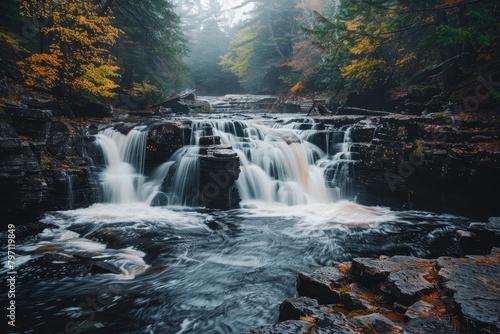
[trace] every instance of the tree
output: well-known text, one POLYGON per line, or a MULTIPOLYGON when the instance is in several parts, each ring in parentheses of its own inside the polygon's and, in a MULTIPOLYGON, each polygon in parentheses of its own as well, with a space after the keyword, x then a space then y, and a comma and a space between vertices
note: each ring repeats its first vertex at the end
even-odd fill
POLYGON ((189 17, 185 25, 188 38, 189 54, 186 61, 191 73, 191 77, 199 94, 218 95, 229 93, 237 93, 241 89, 235 75, 229 72, 224 72, 220 63, 220 59, 225 53, 230 41, 229 33, 230 29, 227 25, 225 16, 220 1, 216 0, 211 0, 204 5, 200 3, 196 8, 196 12, 193 14, 193 8, 187 13, 185 17, 189 17), (188 26, 188 22, 193 23, 188 26))
POLYGON ((108 0, 105 5, 112 9, 115 17, 113 23, 124 32, 123 36, 112 49, 112 54, 119 59, 119 63, 122 68, 122 77, 120 85, 124 90, 129 92, 133 95, 148 97, 151 102, 159 99, 161 95, 171 93, 184 87, 187 82, 187 69, 182 59, 187 53, 186 42, 180 28, 180 20, 169 0, 149 0, 139 1, 117 0, 108 0))
POLYGON ((341 76, 332 83, 337 86, 344 86, 360 90, 383 86, 388 87, 414 80, 432 80, 446 91, 455 85, 459 76, 467 71, 475 54, 479 54, 490 48, 498 33, 498 21, 494 14, 496 6, 495 1, 453 0, 442 1, 438 0, 344 0, 340 2, 337 10, 323 13, 315 12, 316 22, 314 28, 304 29, 312 39, 313 44, 320 48, 324 54, 322 58, 332 71, 331 76, 341 76))
POLYGON ((112 25, 112 15, 110 10, 103 8, 99 2, 85 1, 55 0, 51 1, 34 0, 32 1, 23 1, 21 5, 21 14, 27 18, 37 17, 38 21, 43 23, 39 25, 40 45, 39 53, 35 53, 19 64, 26 74, 26 82, 29 86, 52 90, 62 96, 112 97, 116 93, 112 91, 119 86, 112 79, 119 76, 116 61, 109 53, 109 48, 114 44, 122 31, 112 25))
POLYGON ((241 84, 247 91, 255 93, 275 93, 288 89, 290 84, 290 76, 295 75, 288 64, 293 53, 293 44, 298 32, 296 19, 298 11, 295 7, 296 1, 273 0, 275 1, 254 1, 255 7, 251 18, 240 30, 231 42, 227 52, 223 57, 221 63, 224 69, 233 73, 238 77, 241 84))

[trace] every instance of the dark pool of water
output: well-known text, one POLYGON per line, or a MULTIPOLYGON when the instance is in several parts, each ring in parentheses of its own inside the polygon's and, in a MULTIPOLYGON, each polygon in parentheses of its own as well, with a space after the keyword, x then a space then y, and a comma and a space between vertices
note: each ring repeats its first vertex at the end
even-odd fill
POLYGON ((235 210, 228 212, 124 206, 99 205, 86 209, 48 214, 42 221, 50 225, 42 234, 18 243, 16 299, 16 316, 17 332, 38 333, 242 333, 257 325, 276 322, 280 302, 295 295, 295 276, 300 271, 308 272, 336 261, 346 261, 354 257, 402 254, 429 258, 452 252, 454 230, 467 226, 468 220, 460 217, 411 211, 393 212, 384 208, 367 208, 348 202, 296 208, 259 208, 235 210), (96 273, 86 261, 68 262, 50 256, 71 255, 83 251, 93 251, 110 257, 105 260, 121 270, 123 274, 96 273))

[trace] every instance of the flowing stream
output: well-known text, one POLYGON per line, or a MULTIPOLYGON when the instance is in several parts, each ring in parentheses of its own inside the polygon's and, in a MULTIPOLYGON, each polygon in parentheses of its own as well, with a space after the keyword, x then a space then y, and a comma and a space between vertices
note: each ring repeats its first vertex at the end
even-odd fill
POLYGON ((316 125, 303 129, 304 120, 282 119, 278 121, 252 120, 207 119, 194 122, 191 144, 181 149, 149 175, 144 174, 146 127, 136 127, 124 135, 110 128, 100 133, 96 138, 106 163, 99 176, 103 191, 103 201, 88 208, 48 213, 40 220, 47 227, 39 235, 21 240, 17 243, 18 278, 16 296, 17 320, 25 333, 241 333, 257 325, 276 322, 280 303, 286 298, 295 296, 295 274, 356 257, 400 254, 427 257, 438 256, 451 250, 454 230, 468 225, 469 219, 455 216, 412 211, 393 211, 388 208, 363 206, 356 203, 349 190, 351 165, 349 128, 335 129, 326 134, 324 150, 314 144, 311 133, 316 125), (233 146, 241 161, 241 173, 237 183, 242 201, 242 208, 225 212, 194 207, 191 189, 199 186, 198 138, 210 133, 220 137, 222 144, 233 146), (150 206, 159 195, 167 199, 164 206, 150 206))

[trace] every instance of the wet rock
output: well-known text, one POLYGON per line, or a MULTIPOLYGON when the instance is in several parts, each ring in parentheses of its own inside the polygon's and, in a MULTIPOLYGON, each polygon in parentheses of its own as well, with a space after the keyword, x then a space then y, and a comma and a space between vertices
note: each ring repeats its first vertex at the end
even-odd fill
POLYGON ((332 304, 340 302, 340 293, 333 287, 340 287, 349 283, 347 275, 343 273, 336 267, 325 267, 318 269, 311 274, 299 273, 297 277, 297 290, 300 296, 306 296, 317 300, 321 304, 332 304))
POLYGON ((66 264, 71 262, 75 262, 79 261, 76 259, 70 255, 61 253, 46 253, 48 254, 44 254, 43 259, 48 262, 52 264, 66 264))
POLYGON ((369 334, 374 333, 383 333, 402 332, 402 326, 398 325, 389 319, 379 314, 372 314, 368 315, 360 316, 352 318, 348 318, 348 322, 355 327, 358 332, 363 333, 369 334))
POLYGON ((352 273, 359 281, 368 283, 377 284, 385 280, 392 271, 398 270, 404 267, 402 263, 385 258, 378 259, 364 258, 355 258, 352 262, 352 273))
POLYGON ((145 170, 147 173, 166 161, 179 149, 185 145, 188 145, 191 135, 191 128, 188 124, 176 122, 161 122, 150 125, 147 140, 147 149, 145 159, 145 170))
POLYGON ((238 179, 240 171, 240 163, 239 158, 236 153, 231 147, 219 145, 214 145, 200 151, 200 182, 201 200, 203 205, 208 208, 226 210, 239 207, 240 197, 235 182, 238 179))
POLYGON ((122 274, 122 272, 119 267, 111 263, 107 262, 96 262, 92 264, 92 272, 97 273, 105 273, 118 274, 116 275, 122 274))
POLYGON ((410 320, 408 323, 404 324, 404 333, 409 334, 428 334, 430 333, 435 334, 451 334, 457 332, 453 325, 450 321, 446 320, 442 320, 430 317, 421 317, 410 320))
POLYGON ((253 328, 245 334, 291 334, 304 333, 308 331, 314 325, 308 322, 302 321, 293 320, 295 321, 288 321, 282 322, 278 324, 272 325, 266 325, 259 327, 253 328))
POLYGON ((401 256, 395 256, 390 258, 371 259, 361 258, 357 258, 353 260, 352 270, 355 277, 361 282, 369 286, 377 287, 384 292, 389 294, 399 302, 408 305, 416 301, 420 296, 433 290, 434 286, 423 277, 429 275, 430 271, 433 267, 435 261, 411 257, 401 256))
POLYGON ((80 252, 73 254, 73 257, 80 259, 87 260, 98 261, 102 261, 102 260, 111 258, 111 256, 105 254, 94 252, 80 252))
POLYGON ((345 292, 340 295, 341 297, 341 302, 344 306, 345 309, 350 310, 357 310, 366 309, 372 306, 367 302, 361 298, 359 296, 356 292, 345 292))
POLYGON ((469 251, 468 255, 477 254, 481 254, 485 255, 490 253, 491 249, 494 247, 500 247, 500 217, 490 217, 487 223, 471 223, 467 229, 468 232, 472 233, 476 236, 475 243, 470 246, 466 251, 469 251))
POLYGON ((456 238, 459 251, 461 256, 476 254, 484 254, 489 253, 489 250, 481 250, 481 248, 487 248, 485 247, 480 247, 479 242, 475 233, 470 231, 456 230, 456 238))
POLYGON ((219 136, 204 136, 199 138, 199 144, 200 146, 219 145, 221 144, 221 141, 219 136))
POLYGON ((500 249, 494 248, 491 255, 481 256, 469 256, 462 258, 441 257, 437 259, 437 266, 439 269, 439 276, 442 280, 441 286, 449 290, 448 297, 453 298, 454 303, 464 317, 475 323, 479 326, 489 326, 500 330, 500 305, 498 301, 500 297, 500 284, 497 283, 500 276, 500 249))
POLYGON ((436 315, 437 311, 435 307, 432 305, 423 301, 419 301, 414 304, 410 306, 407 310, 404 315, 406 321, 409 321, 413 319, 420 318, 428 317, 434 315, 436 315))
POLYGON ((320 308, 317 300, 306 297, 299 297, 295 298, 288 299, 283 302, 280 307, 279 322, 282 322, 288 320, 298 320, 302 317, 309 317, 315 314, 320 314, 320 308))

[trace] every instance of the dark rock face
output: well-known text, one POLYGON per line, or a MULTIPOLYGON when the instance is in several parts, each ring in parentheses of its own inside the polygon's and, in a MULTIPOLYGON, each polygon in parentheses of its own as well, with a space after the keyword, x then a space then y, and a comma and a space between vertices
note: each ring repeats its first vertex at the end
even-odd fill
POLYGON ((41 203, 46 190, 47 185, 41 172, 40 166, 38 161, 32 152, 28 143, 21 141, 18 137, 15 128, 5 121, 0 119, 0 185, 2 189, 0 193, 0 200, 2 204, 0 214, 5 222, 5 224, 14 222, 18 223, 17 219, 26 220, 33 219, 39 212, 41 203))
POLYGON ((239 176, 240 170, 240 162, 236 152, 230 147, 219 145, 213 146, 201 147, 200 151, 201 155, 200 160, 200 179, 201 183, 200 187, 204 206, 208 208, 226 210, 239 207, 240 198, 235 183, 239 176))
POLYGON ((46 137, 50 128, 50 124, 53 117, 51 111, 45 110, 30 109, 18 107, 7 107, 6 111, 9 121, 16 130, 17 135, 28 137, 34 140, 44 140, 46 137))
POLYGON ((479 326, 493 327, 500 330, 500 306, 499 302, 500 292, 500 285, 497 280, 500 276, 500 249, 496 248, 492 250, 492 255, 482 256, 468 256, 464 258, 459 258, 442 257, 437 259, 437 266, 439 269, 439 276, 442 280, 442 286, 449 291, 449 296, 465 318, 473 320, 479 326))
POLYGON ((491 141, 498 141, 498 133, 500 126, 499 122, 463 121, 457 120, 445 114, 434 114, 426 117, 404 116, 388 116, 377 118, 372 118, 370 122, 357 123, 351 130, 351 137, 354 143, 351 149, 359 163, 354 165, 354 185, 358 203, 369 205, 382 205, 400 208, 452 213, 483 218, 497 214, 498 210, 494 199, 500 197, 500 153, 493 148, 487 149, 491 141))
POLYGON ((160 123, 155 123, 149 126, 147 142, 147 148, 145 160, 145 171, 147 172, 151 171, 162 163, 168 160, 177 150, 185 145, 188 145, 191 135, 191 129, 190 124, 178 122, 158 122, 160 123))
POLYGON ((72 111, 74 114, 74 116, 87 117, 104 118, 113 117, 113 110, 111 105, 101 103, 86 101, 81 101, 79 102, 74 102, 71 106, 72 111))

